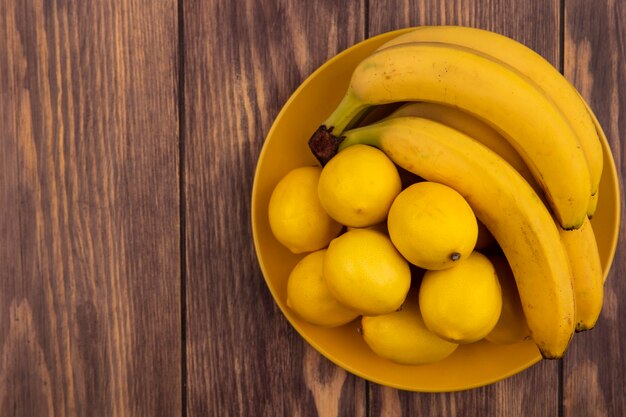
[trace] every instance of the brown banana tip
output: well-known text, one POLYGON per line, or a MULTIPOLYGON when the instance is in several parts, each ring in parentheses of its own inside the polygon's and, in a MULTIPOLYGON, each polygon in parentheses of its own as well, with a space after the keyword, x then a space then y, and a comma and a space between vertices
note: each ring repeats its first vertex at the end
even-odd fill
POLYGON ((461 254, 457 252, 455 252, 450 255, 450 259, 453 261, 457 261, 460 260, 461 256, 461 254))
POLYGON ((579 326, 578 324, 575 330, 575 333, 580 333, 586 331, 592 330, 594 326, 588 326, 580 324, 579 326))
POLYGON ((547 354, 548 353, 541 352, 541 355, 543 359, 550 360, 558 360, 562 359, 563 355, 559 355, 547 354))
POLYGON ((316 159, 324 166, 337 154, 340 143, 344 140, 344 136, 336 136, 332 134, 333 127, 328 128, 324 125, 321 125, 310 138, 308 142, 309 147, 316 159))

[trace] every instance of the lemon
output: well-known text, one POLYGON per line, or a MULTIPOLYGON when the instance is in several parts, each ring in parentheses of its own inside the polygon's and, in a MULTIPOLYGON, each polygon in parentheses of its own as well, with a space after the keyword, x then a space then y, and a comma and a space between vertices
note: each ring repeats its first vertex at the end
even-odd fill
POLYGON ((449 341, 457 343, 470 343, 484 338, 495 326, 500 316, 502 304, 502 297, 500 285, 494 267, 487 257, 477 252, 473 252, 468 258, 460 262, 452 268, 436 271, 426 271, 419 290, 419 302, 424 321, 427 327, 437 335, 449 341))
POLYGON ((311 252, 326 247, 331 240, 338 235, 342 228, 341 224, 332 219, 324 210, 318 198, 317 190, 322 168, 318 167, 300 167, 289 172, 278 182, 271 195, 268 210, 270 227, 276 239, 294 253, 311 252))
POLYGON ((326 250, 322 249, 307 255, 296 264, 289 276, 287 286, 287 305, 301 318, 309 323, 325 327, 336 327, 347 323, 357 318, 358 314, 340 304, 329 292, 322 274, 323 268, 323 262, 326 250))
POLYGON ((398 309, 406 298, 411 282, 411 275, 408 262, 399 254, 388 237, 382 233, 371 229, 353 229, 332 240, 325 254, 323 274, 330 292, 340 303, 361 314, 374 315, 389 313, 398 309))
POLYGON ((416 297, 409 296, 403 305, 400 311, 374 317, 363 316, 361 323, 363 336, 366 343, 377 355, 403 365, 421 365, 436 362, 445 358, 455 351, 458 345, 442 339, 427 329, 422 318, 416 297))
POLYGON ((322 205, 332 218, 344 225, 354 227, 365 227, 377 224, 385 220, 390 207, 394 199, 401 189, 401 181, 396 166, 382 151, 367 145, 358 144, 349 147, 341 151, 330 160, 323 169, 318 186, 319 197, 322 205))
POLYGON ((478 230, 477 220, 471 208, 464 198, 455 190, 445 185, 432 182, 421 182, 412 185, 405 189, 396 197, 389 211, 387 224, 391 240, 405 258, 410 262, 419 267, 430 270, 438 270, 452 267, 456 263, 470 255, 474 248, 477 240, 478 230))
POLYGON ((502 256, 491 256, 490 259, 496 270, 502 291, 502 310, 499 319, 494 329, 484 338, 493 343, 500 344, 510 344, 520 342, 531 336, 523 310, 515 279, 506 258, 502 256))

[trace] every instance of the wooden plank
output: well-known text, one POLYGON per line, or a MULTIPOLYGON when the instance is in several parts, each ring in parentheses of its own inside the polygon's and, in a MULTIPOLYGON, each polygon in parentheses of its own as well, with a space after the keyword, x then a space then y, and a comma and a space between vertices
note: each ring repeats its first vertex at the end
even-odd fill
POLYGON ((188 416, 288 416, 337 415, 362 416, 365 412, 365 382, 340 369, 318 354, 292 329, 275 304, 265 284, 256 259, 251 236, 250 200, 254 171, 261 146, 275 116, 296 87, 315 69, 330 57, 363 38, 364 8, 360 1, 348 7, 332 0, 309 2, 272 2, 212 0, 202 2, 184 1, 184 114, 186 244, 187 252, 186 273, 188 416))
POLYGON ((538 1, 523 1, 489 0, 482 1, 466 0, 441 1, 429 0, 409 1, 405 0, 370 1, 368 28, 367 36, 371 36, 394 29, 423 25, 462 25, 491 30, 513 38, 532 48, 556 66, 559 67, 560 45, 560 0, 538 1))
MULTIPOLYGON (((368 29, 370 36, 376 34, 403 27, 440 24, 473 26, 498 32, 518 40, 532 48, 558 67, 560 59, 560 10, 558 1, 511 2, 504 0, 490 0, 483 2, 460 0, 445 2, 426 0, 415 2, 395 0, 370 2, 368 29)), ((509 379, 481 388, 455 393, 415 395, 411 393, 384 388, 372 384, 369 391, 372 416, 400 415, 465 416, 489 415, 524 416, 534 415, 557 416, 559 409, 559 361, 543 361, 528 370, 509 379)))
POLYGON ((425 415, 434 417, 461 416, 554 416, 558 416, 558 394, 555 390, 558 386, 557 363, 543 360, 536 365, 506 380, 491 385, 470 390, 452 393, 411 393, 371 384, 369 392, 370 416, 402 416, 425 415), (543 394, 544 390, 550 391, 549 395, 543 394))
POLYGON ((180 285, 177 86, 177 10, 175 1, 11 1, 0 2, 0 150, 0 401, 0 416, 172 416, 181 415, 180 285))
MULTIPOLYGON (((583 0, 567 0, 565 4, 565 25, 564 72, 587 100, 596 114, 609 140, 618 172, 621 177, 621 195, 624 196, 623 179, 626 172, 626 150, 623 139, 626 135, 626 98, 623 93, 626 89, 626 46, 624 34, 626 30, 626 6, 625 2, 606 0, 595 2, 593 7, 583 0)), ((626 307, 620 300, 626 299, 626 283, 623 278, 626 274, 626 228, 624 204, 622 199, 620 239, 611 272, 606 281, 604 306, 601 317, 593 330, 577 334, 564 361, 564 416, 613 416, 626 415, 626 388, 622 381, 626 371, 626 359, 622 341, 626 339, 626 323, 620 318, 626 316, 626 307)))

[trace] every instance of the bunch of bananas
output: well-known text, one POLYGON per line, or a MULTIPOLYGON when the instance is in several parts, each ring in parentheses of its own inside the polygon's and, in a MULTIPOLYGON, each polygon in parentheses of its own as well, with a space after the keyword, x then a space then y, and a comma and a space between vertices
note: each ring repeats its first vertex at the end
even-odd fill
POLYGON ((323 166, 335 155, 354 144, 371 145, 383 151, 396 165, 425 179, 451 187, 465 198, 478 218, 493 235, 504 253, 513 272, 531 336, 544 358, 561 358, 575 332, 592 328, 599 316, 603 300, 603 279, 595 237, 589 220, 596 208, 603 160, 600 138, 602 130, 590 109, 574 87, 548 62, 529 48, 507 37, 483 30, 452 26, 421 27, 394 38, 365 59, 356 67, 343 100, 311 138, 308 145, 323 166), (387 104, 412 102, 387 118, 366 124, 362 122, 367 111, 387 104))

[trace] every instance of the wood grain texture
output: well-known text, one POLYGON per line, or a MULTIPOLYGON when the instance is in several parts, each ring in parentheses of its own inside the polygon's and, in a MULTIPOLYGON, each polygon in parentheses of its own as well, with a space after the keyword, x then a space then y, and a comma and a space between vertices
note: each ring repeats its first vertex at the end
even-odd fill
POLYGON ((460 25, 476 27, 497 32, 515 39, 532 48, 558 67, 560 50, 560 0, 534 1, 481 0, 455 0, 451 1, 431 0, 383 0, 369 2, 368 37, 394 29, 423 25, 460 25))
POLYGON ((275 304, 260 272, 253 247, 250 220, 251 190, 256 162, 266 134, 279 110, 298 85, 317 67, 341 50, 363 39, 364 17, 363 3, 353 2, 350 8, 332 0, 309 2, 277 1, 272 2, 184 1, 184 106, 186 275, 188 416, 365 416, 365 383, 335 366, 309 347, 284 318, 275 304))
POLYGON ((538 416, 557 416, 559 411, 558 394, 555 389, 558 385, 558 363, 551 361, 542 361, 536 365, 506 380, 487 386, 471 390, 452 393, 411 393, 371 384, 369 392, 370 416, 392 417, 401 416, 417 416, 426 415, 430 417, 467 416, 511 416, 515 417, 538 416), (543 394, 544 389, 549 394, 543 394))
MULTIPOLYGON (((621 194, 624 199, 623 177, 626 172, 626 148, 623 141, 626 136, 626 98, 623 93, 626 89, 626 4, 620 1, 606 0, 595 2, 593 7, 581 0, 567 0, 565 4, 565 74, 574 84, 588 101, 604 129, 611 146, 617 169, 621 176, 621 194)), ((620 239, 612 269, 605 285, 605 298, 602 314, 594 330, 576 335, 564 363, 564 416, 626 416, 626 387, 622 381, 626 372, 626 359, 623 342, 626 338, 626 324, 623 319, 626 315, 626 307, 622 301, 626 298, 626 236, 625 207, 622 199, 620 239)))
POLYGON ((172 1, 5 1, 0 2, 0 233, 0 416, 175 416, 181 414, 179 208, 178 204, 177 33, 176 3, 172 1))
MULTIPOLYGON (((440 24, 474 26, 498 32, 524 43, 542 55, 558 68, 560 64, 560 10, 558 1, 542 2, 512 2, 504 0, 473 1, 459 0, 448 2, 433 0, 421 0, 417 2, 387 0, 370 2, 368 36, 403 27, 440 24)), ((558 414, 560 402, 559 381, 560 364, 555 361, 544 361, 530 369, 509 379, 481 388, 457 393, 437 394, 418 394, 395 391, 370 384, 369 394, 371 407, 370 416, 422 415, 445 416, 466 416, 489 415, 518 416, 554 416, 558 414)))

